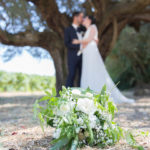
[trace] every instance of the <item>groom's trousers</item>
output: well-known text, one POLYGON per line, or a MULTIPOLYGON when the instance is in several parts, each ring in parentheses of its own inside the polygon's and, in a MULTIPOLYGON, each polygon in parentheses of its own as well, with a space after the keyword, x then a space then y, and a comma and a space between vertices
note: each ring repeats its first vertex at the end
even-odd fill
POLYGON ((76 74, 78 73, 78 85, 76 86, 80 87, 81 74, 82 64, 82 56, 77 56, 77 51, 73 51, 75 50, 71 51, 69 49, 68 56, 68 72, 69 70, 66 84, 66 87, 74 87, 74 82, 76 74))

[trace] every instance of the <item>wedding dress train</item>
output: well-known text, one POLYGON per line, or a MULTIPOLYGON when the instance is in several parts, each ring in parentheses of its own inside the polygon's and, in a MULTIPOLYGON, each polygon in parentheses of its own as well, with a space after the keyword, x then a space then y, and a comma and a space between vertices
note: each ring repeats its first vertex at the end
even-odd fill
MULTIPOLYGON (((134 101, 134 100, 126 98, 119 90, 114 83, 108 73, 102 58, 100 54, 99 50, 95 41, 94 40, 90 42, 83 51, 82 69, 81 84, 81 88, 83 88, 85 89, 89 87, 91 89, 96 92, 100 92, 103 86, 106 84, 108 92, 110 92, 113 100, 116 104, 121 103, 133 103, 134 101)), ((96 25, 91 25, 87 30, 83 39, 85 39, 89 37, 90 32, 91 28, 94 28, 95 30, 94 39, 97 40, 98 38, 98 31, 96 25)))

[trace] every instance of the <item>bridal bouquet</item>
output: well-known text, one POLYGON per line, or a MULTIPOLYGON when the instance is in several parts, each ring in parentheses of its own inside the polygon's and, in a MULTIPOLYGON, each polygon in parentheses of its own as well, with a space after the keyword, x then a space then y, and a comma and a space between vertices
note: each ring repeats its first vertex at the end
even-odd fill
MULTIPOLYGON (((86 145, 93 146, 103 147, 112 145, 119 141, 122 136, 123 138, 123 131, 114 121, 114 114, 117 109, 115 105, 111 99, 109 93, 106 92, 106 86, 104 86, 99 94, 95 93, 89 89, 85 90, 78 88, 67 88, 63 87, 59 97, 56 96, 56 92, 53 90, 53 94, 47 93, 47 95, 41 99, 36 101, 34 109, 35 109, 35 114, 38 114, 42 127, 45 122, 50 126, 55 128, 55 131, 53 135, 54 140, 50 143, 54 146, 50 150, 57 150, 65 148, 65 150, 69 149, 74 150, 78 147, 82 147, 86 145), (47 100, 47 105, 42 107, 39 102, 47 100)), ((131 145, 136 145, 132 139, 129 134, 128 138, 131 145)))

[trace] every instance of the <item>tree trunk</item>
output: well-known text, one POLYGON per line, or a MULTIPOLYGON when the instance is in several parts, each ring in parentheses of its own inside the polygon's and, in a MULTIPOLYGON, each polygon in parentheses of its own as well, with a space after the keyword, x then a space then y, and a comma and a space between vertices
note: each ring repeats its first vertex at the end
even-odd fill
POLYGON ((114 17, 111 21, 110 19, 109 25, 105 27, 103 31, 102 32, 100 27, 99 29, 99 33, 102 33, 100 34, 99 35, 99 42, 98 46, 102 57, 104 61, 114 47, 117 41, 118 37, 120 34, 120 33, 126 25, 128 21, 127 19, 126 19, 119 21, 115 18, 114 17))
MULTIPOLYGON (((57 93, 60 89, 61 91, 62 86, 65 85, 66 81, 67 73, 67 58, 66 60, 67 55, 67 51, 64 46, 65 45, 61 45, 62 49, 61 50, 56 48, 55 48, 52 50, 50 50, 50 53, 53 59, 56 72, 56 85, 57 93)), ((59 44, 61 44, 60 42, 59 44)))

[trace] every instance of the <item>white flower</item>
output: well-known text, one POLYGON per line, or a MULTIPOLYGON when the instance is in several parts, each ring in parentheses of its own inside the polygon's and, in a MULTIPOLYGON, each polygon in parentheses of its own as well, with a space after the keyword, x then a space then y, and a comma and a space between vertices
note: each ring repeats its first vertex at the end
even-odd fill
POLYGON ((74 108, 76 103, 74 101, 70 101, 69 104, 71 109, 73 109, 74 108))
POLYGON ((86 96, 91 97, 93 97, 93 94, 88 92, 87 91, 86 96))
POLYGON ((66 114, 70 112, 71 109, 69 104, 62 104, 58 110, 57 110, 56 114, 60 116, 66 115, 66 114))
POLYGON ((54 118, 53 122, 53 126, 56 126, 56 128, 60 120, 56 118, 54 118))
POLYGON ((92 114, 94 114, 96 110, 96 105, 95 107, 94 101, 87 98, 79 98, 77 104, 77 110, 81 111, 89 115, 92 114))
POLYGON ((107 123, 105 123, 103 129, 106 130, 107 130, 108 126, 109 127, 107 123))
POLYGON ((61 133, 61 129, 59 128, 57 129, 56 129, 53 135, 53 138, 58 139, 59 138, 61 133))
POLYGON ((68 104, 64 104, 60 106, 60 112, 62 112, 64 114, 68 113, 69 111, 70 113, 70 106, 68 104))
POLYGON ((60 108, 56 110, 55 114, 60 115, 58 116, 63 116, 71 112, 75 106, 76 103, 72 101, 71 101, 67 103, 63 103, 60 107, 60 108))
POLYGON ((112 141, 114 140, 110 139, 105 142, 108 144, 112 144, 114 142, 112 141))
POLYGON ((91 115, 89 116, 90 126, 92 128, 96 128, 96 124, 97 118, 95 115, 91 115))
POLYGON ((97 130, 98 133, 102 128, 100 124, 97 126, 96 127, 95 129, 97 130))
POLYGON ((69 123, 69 120, 65 117, 63 117, 63 120, 67 123, 69 123))
POLYGON ((83 125, 84 122, 82 118, 78 118, 77 121, 79 125, 83 125))
POLYGON ((112 121, 110 120, 112 120, 112 115, 110 113, 108 116, 108 120, 112 121))
POLYGON ((103 114, 101 109, 98 109, 98 112, 101 114, 103 114))
POLYGON ((77 89, 73 89, 72 92, 72 94, 79 95, 81 94, 81 91, 77 89))

